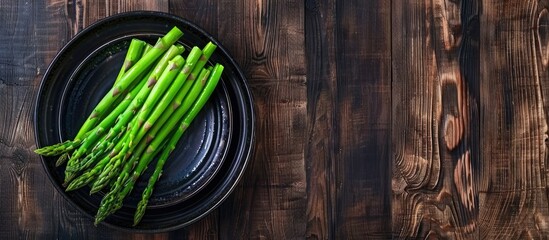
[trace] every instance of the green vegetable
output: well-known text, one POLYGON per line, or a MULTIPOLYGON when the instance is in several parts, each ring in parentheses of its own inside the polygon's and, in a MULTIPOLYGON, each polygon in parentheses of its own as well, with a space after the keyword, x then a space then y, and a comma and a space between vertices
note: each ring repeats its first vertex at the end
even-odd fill
POLYGON ((135 81, 138 76, 148 68, 148 66, 152 64, 180 38, 184 33, 176 27, 174 27, 163 37, 158 40, 154 47, 143 56, 133 67, 128 70, 98 104, 81 128, 75 138, 76 139, 81 139, 87 131, 88 132, 94 125, 93 123, 104 114, 106 108, 113 104, 120 95, 123 92, 135 81), (92 123, 88 123, 89 120, 92 123))
POLYGON ((35 150, 38 154, 46 156, 60 156, 55 164, 59 166, 66 162, 64 187, 70 192, 90 185, 90 195, 110 186, 109 190, 102 200, 95 219, 96 225, 121 207, 124 199, 131 191, 146 169, 154 159, 158 158, 153 172, 143 193, 134 217, 134 225, 138 224, 143 217, 155 185, 159 181, 165 164, 181 137, 212 94, 221 77, 224 68, 219 63, 209 67, 208 62, 217 46, 210 42, 201 49, 193 46, 186 59, 181 55, 185 50, 183 46, 175 43, 182 33, 179 29, 174 28, 152 46, 138 39, 132 39, 123 63, 113 86, 97 105, 79 130, 74 139, 35 150))
POLYGON ((119 82, 122 77, 125 73, 127 71, 141 58, 144 49, 146 45, 147 44, 143 41, 133 38, 135 39, 132 39, 130 44, 122 66, 117 77, 115 81, 115 84, 119 82))
POLYGON ((213 92, 218 83, 224 68, 223 66, 218 64, 214 68, 212 73, 204 89, 186 116, 184 117, 182 122, 168 142, 161 155, 155 167, 153 174, 150 178, 147 186, 142 195, 142 200, 138 203, 138 207, 134 216, 134 226, 140 222, 144 214, 149 199, 152 194, 154 186, 162 174, 163 167, 169 156, 174 149, 180 138, 203 107, 213 92))
MULTIPOLYGON (((109 182, 112 179, 119 174, 122 166, 124 162, 127 158, 127 153, 129 148, 131 147, 129 143, 135 139, 133 137, 130 131, 128 142, 116 156, 112 158, 93 185, 92 188, 91 193, 95 193, 105 187, 109 182)), ((151 93, 148 99, 155 98, 155 94, 162 94, 162 90, 154 91, 161 88, 164 86, 169 86, 173 81, 177 75, 183 64, 185 60, 180 55, 174 57, 172 61, 169 61, 168 65, 163 73, 159 79, 158 83, 151 93)), ((140 129, 135 127, 132 129, 140 129)), ((143 109, 145 106, 143 104, 143 109)))

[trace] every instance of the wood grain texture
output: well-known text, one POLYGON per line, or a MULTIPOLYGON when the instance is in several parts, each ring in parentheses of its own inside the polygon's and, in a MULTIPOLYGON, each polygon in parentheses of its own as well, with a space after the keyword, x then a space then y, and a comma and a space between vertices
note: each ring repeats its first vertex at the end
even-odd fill
POLYGON ((474 180, 477 169, 476 165, 479 161, 476 149, 472 149, 471 145, 478 145, 478 135, 471 130, 478 120, 476 98, 471 92, 471 86, 479 83, 473 76, 478 76, 478 60, 475 65, 474 53, 479 50, 472 44, 476 36, 471 36, 472 31, 464 33, 464 29, 473 29, 475 22, 470 22, 478 13, 478 7, 475 1, 393 1, 393 112, 392 137, 394 158, 392 192, 393 229, 395 237, 444 238, 467 239, 477 237, 478 195, 474 180))
POLYGON ((152 0, 62 0, 16 1, 0 0, 0 113, 0 239, 275 239, 542 239, 549 235, 548 155, 549 83, 549 0, 435 0, 413 1, 400 0, 340 1, 331 0, 279 1, 253 0, 152 0), (57 51, 79 31, 101 18, 129 10, 154 10, 172 13, 194 22, 219 39, 235 58, 248 78, 255 98, 258 121, 256 149, 246 173, 234 192, 217 210, 198 222, 180 230, 157 234, 137 234, 117 231, 104 226, 94 227, 92 221, 71 205, 53 188, 33 150, 35 146, 32 119, 34 99, 45 70, 57 51))
POLYGON ((254 156, 239 186, 220 210, 220 237, 226 239, 303 239, 306 233, 306 182, 304 160, 304 140, 306 133, 306 78, 304 36, 304 1, 276 1, 250 0, 228 1, 219 1, 218 16, 224 16, 219 22, 218 36, 243 68, 251 86, 255 100, 257 113, 256 145, 254 156))
POLYGON ((179 16, 192 22, 198 25, 213 36, 216 36, 218 31, 218 23, 219 19, 218 12, 218 8, 223 9, 223 6, 218 4, 218 1, 212 0, 191 0, 185 1, 173 0, 169 0, 169 12, 175 15, 179 16))
POLYGON ((0 18, 3 23, 0 28, 0 65, 0 193, 2 197, 0 201, 0 237, 7 239, 29 239, 50 238, 56 235, 48 230, 58 228, 58 221, 54 221, 56 213, 56 207, 60 205, 67 206, 54 199, 58 196, 44 173, 38 157, 32 151, 34 147, 34 134, 32 126, 35 93, 37 89, 41 78, 50 60, 68 37, 65 32, 56 30, 68 29, 63 17, 62 2, 48 2, 0 1, 0 18))
POLYGON ((335 131, 334 131, 336 84, 335 55, 335 1, 329 0, 318 1, 314 0, 305 1, 306 6, 305 19, 305 30, 307 57, 307 136, 306 158, 307 180, 307 239, 333 239, 335 226, 334 217, 335 192, 336 186, 334 169, 336 164, 334 141, 335 131))
POLYGON ((82 28, 87 26, 102 18, 115 14, 129 11, 142 10, 160 11, 167 12, 169 11, 169 0, 73 0, 74 11, 75 15, 73 16, 74 22, 74 29, 81 30, 82 28))
POLYGON ((391 190, 390 171, 391 95, 391 1, 335 1, 335 44, 337 55, 335 56, 336 76, 334 117, 334 146, 336 150, 335 160, 338 164, 334 166, 336 184, 335 223, 334 238, 339 239, 385 239, 391 232, 390 188, 391 190))
POLYGON ((479 190, 480 210, 480 237, 496 239, 543 238, 549 235, 549 215, 547 189, 547 145, 548 141, 547 122, 547 65, 547 1, 482 1, 483 12, 481 23, 483 30, 481 34, 481 97, 481 140, 483 165, 479 190))

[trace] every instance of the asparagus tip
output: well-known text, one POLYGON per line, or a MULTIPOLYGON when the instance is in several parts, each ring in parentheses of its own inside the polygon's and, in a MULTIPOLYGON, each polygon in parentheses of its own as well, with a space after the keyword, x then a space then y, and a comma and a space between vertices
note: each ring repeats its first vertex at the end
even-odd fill
POLYGON ((94 185, 94 187, 93 185, 90 191, 89 194, 90 195, 94 194, 100 191, 102 189, 94 185))

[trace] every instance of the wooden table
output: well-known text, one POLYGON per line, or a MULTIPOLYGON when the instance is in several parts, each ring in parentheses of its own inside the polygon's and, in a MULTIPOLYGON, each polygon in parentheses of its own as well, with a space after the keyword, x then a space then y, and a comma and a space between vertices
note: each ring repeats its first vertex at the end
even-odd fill
POLYGON ((151 0, 133 1, 93 0, 54 1, 2 0, 0 4, 0 199, 0 239, 83 239, 130 239, 368 239, 435 237, 486 239, 540 238, 549 234, 548 160, 549 82, 549 1, 451 0, 420 1, 402 0, 307 0, 303 1, 199 0, 151 0), (257 143, 251 163, 238 187, 223 205, 198 223, 176 231, 151 235, 120 232, 102 226, 94 227, 92 221, 64 200, 50 183, 36 153, 32 118, 37 90, 45 70, 57 51, 80 30, 99 19, 120 12, 143 9, 168 12, 191 20, 221 40, 245 71, 254 94, 257 111, 257 143))

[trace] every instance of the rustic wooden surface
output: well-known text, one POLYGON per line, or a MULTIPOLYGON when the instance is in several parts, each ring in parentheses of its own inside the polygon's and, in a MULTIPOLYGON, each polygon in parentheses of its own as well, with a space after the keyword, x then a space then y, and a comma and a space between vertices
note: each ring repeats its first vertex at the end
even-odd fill
POLYGON ((440 0, 418 1, 397 0, 341 1, 329 0, 281 1, 251 0, 140 0, 66 0, 11 1, 0 0, 0 177, 0 239, 376 239, 399 238, 502 239, 542 238, 549 235, 548 157, 549 83, 549 1, 515 0, 440 0), (186 228, 160 234, 133 234, 93 225, 91 221, 63 199, 48 180, 37 156, 31 151, 35 148, 32 118, 35 98, 43 73, 58 50, 79 31, 101 18, 121 12, 141 9, 168 12, 193 21, 221 40, 242 67, 252 88, 257 110, 257 145, 247 172, 235 191, 223 205, 202 220, 186 228))

